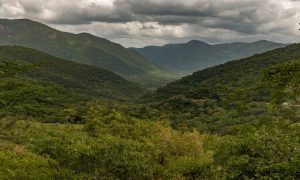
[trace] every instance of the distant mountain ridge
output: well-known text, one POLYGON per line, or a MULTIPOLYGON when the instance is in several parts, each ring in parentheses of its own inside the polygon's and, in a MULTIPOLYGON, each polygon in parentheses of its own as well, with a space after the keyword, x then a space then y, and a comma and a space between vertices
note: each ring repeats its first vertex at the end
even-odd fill
POLYGON ((199 70, 203 69, 224 63, 232 60, 244 58, 256 54, 283 47, 288 46, 285 44, 277 43, 269 41, 264 40, 258 41, 252 43, 240 42, 221 44, 212 45, 205 42, 200 41, 196 40, 189 41, 191 42, 180 44, 169 44, 162 46, 149 46, 142 48, 132 48, 146 57, 150 61, 160 66, 169 72, 181 75, 187 75, 199 70))
POLYGON ((119 44, 110 41, 106 39, 102 38, 86 33, 75 34, 59 31, 41 23, 26 19, 10 20, 4 19, 0 19, 0 45, 13 45, 29 47, 46 52, 57 57, 74 61, 79 63, 86 64, 103 68, 116 73, 129 80, 143 85, 149 87, 158 86, 172 79, 170 75, 162 70, 157 66, 153 64, 137 52, 125 48, 119 44))

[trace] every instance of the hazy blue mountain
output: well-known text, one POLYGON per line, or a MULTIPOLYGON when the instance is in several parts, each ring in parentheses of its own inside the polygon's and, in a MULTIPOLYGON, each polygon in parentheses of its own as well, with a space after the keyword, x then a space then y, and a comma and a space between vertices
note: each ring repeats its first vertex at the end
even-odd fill
POLYGON ((0 22, 0 45, 15 45, 29 47, 43 51, 60 58, 71 60, 79 63, 91 65, 103 68, 114 72, 131 81, 150 87, 157 86, 170 80, 170 75, 162 70, 158 66, 154 65, 141 55, 134 51, 125 48, 119 44, 110 41, 103 38, 97 37, 87 33, 76 34, 70 33, 62 32, 40 23, 26 19, 12 20, 2 19, 0 22))
POLYGON ((181 75, 186 75, 199 70, 209 67, 224 63, 231 60, 244 58, 255 54, 264 52, 286 46, 285 44, 277 43, 263 40, 251 43, 246 43, 240 42, 221 44, 211 45, 201 41, 193 40, 189 42, 182 44, 169 44, 162 46, 150 46, 142 48, 132 48, 143 55, 147 58, 152 62, 160 66, 169 72, 181 75))

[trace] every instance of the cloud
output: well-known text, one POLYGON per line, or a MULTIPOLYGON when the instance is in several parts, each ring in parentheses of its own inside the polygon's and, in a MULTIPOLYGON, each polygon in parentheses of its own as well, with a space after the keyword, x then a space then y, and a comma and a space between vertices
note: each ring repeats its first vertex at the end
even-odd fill
POLYGON ((66 30, 76 32, 86 31, 122 43, 127 46, 140 46, 153 43, 157 44, 195 39, 203 39, 212 42, 219 42, 243 40, 249 41, 261 38, 277 41, 288 41, 299 38, 298 26, 298 22, 300 18, 300 1, 296 0, 197 0, 78 0, 74 1, 64 0, 0 0, 0 16, 10 18, 28 18, 40 21, 56 27, 62 30, 66 30))

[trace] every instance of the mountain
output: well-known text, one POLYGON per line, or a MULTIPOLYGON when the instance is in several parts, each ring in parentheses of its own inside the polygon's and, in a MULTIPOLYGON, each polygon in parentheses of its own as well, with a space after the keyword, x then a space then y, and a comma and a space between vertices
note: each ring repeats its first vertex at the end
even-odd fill
POLYGON ((132 48, 143 55, 147 58, 152 62, 160 66, 169 72, 181 75, 187 75, 199 70, 210 67, 227 62, 227 61, 244 58, 255 54, 264 52, 278 48, 286 46, 285 44, 282 44, 263 40, 251 43, 239 43, 241 42, 233 43, 211 45, 207 43, 195 40, 189 42, 184 44, 168 44, 164 46, 150 46, 142 48, 132 48))
POLYGON ((154 65, 137 52, 127 49, 116 43, 110 41, 103 38, 97 37, 87 33, 75 34, 59 31, 43 24, 26 19, 13 20, 1 19, 0 22, 0 45, 13 45, 29 47, 43 51, 57 57, 74 61, 75 62, 103 68, 116 73, 129 80, 149 87, 158 86, 170 80, 171 78, 169 74, 161 70, 158 66, 154 65))
POLYGON ((68 89, 82 93, 94 96, 110 98, 130 98, 135 97, 143 93, 144 91, 141 87, 133 83, 126 80, 118 75, 106 70, 100 68, 94 67, 87 65, 80 64, 55 57, 40 51, 29 48, 12 46, 0 46, 0 62, 13 60, 19 63, 26 64, 32 64, 39 65, 39 67, 34 68, 26 74, 31 78, 36 80, 59 84, 68 89))
MULTIPOLYGON (((191 75, 184 77, 174 82, 170 83, 166 86, 158 89, 157 92, 157 96, 165 99, 181 95, 191 94, 195 89, 206 86, 211 87, 211 91, 217 86, 225 86, 233 88, 252 86, 256 84, 262 76, 262 72, 265 68, 281 63, 289 61, 300 60, 300 44, 294 44, 286 47, 277 49, 260 54, 255 55, 250 57, 238 60, 231 61, 224 64, 202 70, 196 72, 191 75)), ((194 92, 195 96, 198 93, 194 92)))

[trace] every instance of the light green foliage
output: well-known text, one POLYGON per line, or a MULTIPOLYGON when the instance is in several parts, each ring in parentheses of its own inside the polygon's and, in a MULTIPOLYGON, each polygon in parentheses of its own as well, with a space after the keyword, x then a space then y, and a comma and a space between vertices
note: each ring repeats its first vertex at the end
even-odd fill
POLYGON ((214 157, 216 165, 221 165, 220 172, 229 179, 293 179, 300 176, 300 148, 299 139, 300 141, 299 127, 290 127, 287 122, 283 122, 279 123, 274 123, 256 128, 249 129, 244 135, 237 137, 228 136, 221 138, 217 146, 214 157))
MULTIPOLYGON (((39 124, 31 125, 25 131, 21 130, 14 132, 13 136, 21 136, 24 142, 29 145, 29 147, 40 154, 47 155, 54 159, 56 159, 62 167, 70 169, 79 176, 90 178, 113 177, 111 178, 129 177, 137 177, 144 178, 153 174, 153 163, 151 163, 151 157, 141 150, 143 147, 141 144, 131 141, 112 136, 107 135, 96 138, 92 138, 78 128, 59 126, 50 126, 39 124)), ((25 124, 19 126, 23 128, 25 124)))
MULTIPOLYGON (((112 115, 108 116, 110 121, 105 124, 98 124, 93 120, 95 126, 105 126, 101 128, 91 129, 86 127, 70 125, 50 125, 35 123, 19 122, 13 131, 7 131, 7 136, 18 139, 25 144, 33 151, 44 156, 48 156, 57 161, 60 167, 76 173, 69 175, 73 177, 100 178, 128 178, 139 179, 161 177, 174 177, 176 174, 184 177, 197 176, 203 176, 210 172, 208 165, 211 161, 211 154, 204 152, 202 145, 203 141, 203 137, 196 132, 189 132, 182 134, 161 123, 146 122, 142 125, 137 121, 126 126, 120 121, 120 117, 112 115), (148 131, 142 132, 146 126, 148 131), (177 163, 184 160, 183 165, 177 163), (129 129, 133 131, 129 133, 129 129), (119 126, 116 122, 119 122, 119 126), (92 133, 92 136, 88 135, 92 133)), ((95 116, 99 121, 102 117, 95 116)), ((87 124, 92 123, 86 118, 87 124)))
POLYGON ((32 153, 25 150, 21 150, 20 151, 21 147, 19 147, 19 150, 9 151, 0 151, 0 175, 1 179, 53 179, 56 177, 58 177, 58 173, 56 169, 57 165, 57 163, 53 160, 49 158, 40 156, 32 153))
POLYGON ((157 167, 161 176, 173 177, 175 174, 179 174, 183 176, 191 176, 194 172, 190 171, 184 166, 189 166, 189 162, 193 166, 198 166, 196 167, 203 170, 198 172, 197 172, 199 176, 204 175, 209 169, 206 165, 210 163, 211 157, 210 153, 205 153, 202 146, 203 138, 197 131, 182 133, 174 130, 167 125, 161 122, 149 122, 130 117, 114 110, 109 110, 103 106, 93 106, 87 114, 86 129, 92 136, 111 135, 125 139, 129 139, 144 144, 146 153, 153 158, 153 167, 157 167), (182 166, 176 162, 185 159, 186 163, 182 166))

